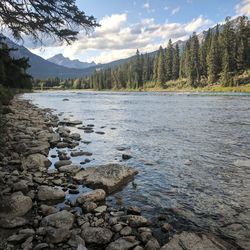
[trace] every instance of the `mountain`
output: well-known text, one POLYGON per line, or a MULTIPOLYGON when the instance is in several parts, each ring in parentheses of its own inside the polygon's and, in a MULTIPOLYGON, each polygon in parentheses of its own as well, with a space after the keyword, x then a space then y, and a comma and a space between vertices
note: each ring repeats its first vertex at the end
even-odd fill
POLYGON ((18 58, 23 57, 29 58, 29 64, 32 66, 28 69, 28 73, 34 77, 34 78, 45 79, 51 77, 59 77, 64 79, 67 78, 81 77, 84 76, 91 74, 94 70, 95 69, 76 69, 64 67, 48 61, 39 56, 36 55, 31 52, 26 48, 23 46, 17 44, 10 39, 0 34, 1 36, 5 38, 4 41, 8 46, 10 48, 18 49, 16 50, 11 52, 11 54, 14 58, 18 58))
POLYGON ((54 63, 58 65, 63 66, 68 68, 83 69, 88 68, 94 66, 96 66, 95 62, 87 63, 89 62, 82 62, 76 59, 77 60, 70 60, 69 58, 65 57, 61 54, 58 54, 52 57, 47 59, 47 61, 54 63))

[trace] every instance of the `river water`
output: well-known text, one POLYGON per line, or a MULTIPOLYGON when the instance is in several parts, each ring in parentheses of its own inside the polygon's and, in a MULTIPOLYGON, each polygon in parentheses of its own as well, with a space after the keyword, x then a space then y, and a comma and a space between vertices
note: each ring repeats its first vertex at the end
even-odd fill
MULTIPOLYGON (((87 92, 61 91, 26 94, 22 96, 43 108, 53 108, 56 114, 61 113, 61 118, 66 118, 82 120, 85 125, 94 123, 94 130, 106 132, 102 135, 94 133, 86 134, 83 130, 73 129, 73 131, 80 133, 83 140, 92 142, 88 144, 80 143, 79 148, 94 153, 88 158, 92 161, 83 167, 116 162, 136 168, 139 172, 133 183, 129 184, 121 191, 109 198, 110 203, 115 202, 118 196, 122 198, 125 205, 131 204, 141 206, 145 214, 152 217, 159 211, 163 212, 171 211, 190 220, 196 225, 213 231, 227 237, 234 239, 242 248, 250 249, 250 95, 230 94, 179 94, 139 92, 135 93, 109 92, 87 92), (132 156, 131 160, 121 161, 123 152, 132 156), (123 147, 126 151, 118 151, 119 147, 123 147), (66 97, 70 101, 62 101, 66 97)), ((72 162, 79 163, 83 157, 75 157, 72 162)))

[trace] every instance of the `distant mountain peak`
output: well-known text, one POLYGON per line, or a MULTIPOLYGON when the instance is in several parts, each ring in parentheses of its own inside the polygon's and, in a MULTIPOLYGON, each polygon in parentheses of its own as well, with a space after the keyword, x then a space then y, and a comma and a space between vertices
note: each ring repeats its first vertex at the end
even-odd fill
POLYGON ((47 61, 55 63, 55 64, 69 68, 72 68, 83 69, 91 67, 96 66, 96 63, 94 62, 89 63, 87 62, 83 62, 77 59, 72 60, 69 58, 62 55, 64 54, 61 53, 59 54, 57 54, 52 57, 47 59, 47 61))

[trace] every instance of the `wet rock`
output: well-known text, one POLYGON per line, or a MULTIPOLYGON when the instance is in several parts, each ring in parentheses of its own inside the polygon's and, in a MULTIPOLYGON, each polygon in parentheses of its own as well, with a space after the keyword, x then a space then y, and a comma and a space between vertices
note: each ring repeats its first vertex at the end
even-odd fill
POLYGON ((86 184, 92 188, 100 188, 104 189, 107 193, 111 193, 116 191, 118 190, 124 185, 133 179, 134 177, 138 172, 134 169, 123 166, 116 164, 107 164, 109 165, 104 165, 100 166, 87 168, 86 170, 78 172, 73 178, 78 182, 82 182, 86 184))
POLYGON ((112 231, 109 230, 109 229, 98 227, 87 227, 83 229, 81 234, 82 238, 86 241, 86 243, 92 244, 103 245, 109 243, 113 235, 112 231))
POLYGON ((18 234, 19 233, 20 234, 24 234, 28 236, 31 236, 35 234, 35 231, 34 230, 30 228, 28 228, 24 229, 19 230, 18 234))
POLYGON ((60 161, 55 162, 54 166, 56 167, 54 168, 59 168, 63 166, 69 165, 73 162, 69 160, 58 160, 60 161))
POLYGON ((70 133, 70 129, 63 127, 58 127, 56 131, 58 132, 60 136, 64 137, 68 137, 70 133))
POLYGON ((32 207, 32 201, 30 197, 28 196, 23 195, 23 193, 21 192, 15 192, 9 197, 4 197, 1 202, 0 207, 0 217, 4 218, 5 217, 17 217, 25 215, 32 207))
POLYGON ((124 160, 128 160, 132 158, 132 156, 131 155, 123 154, 122 155, 122 159, 124 160))
POLYGON ((133 240, 135 241, 131 241, 128 239, 124 238, 120 238, 115 241, 111 243, 107 246, 106 250, 129 250, 133 248, 138 245, 139 245, 139 241, 133 240))
POLYGON ((97 207, 97 204, 93 202, 87 201, 88 202, 84 202, 84 205, 83 203, 82 208, 85 213, 89 213, 94 211, 97 207))
POLYGON ((78 120, 72 120, 74 121, 67 120, 63 120, 59 122, 59 125, 74 126, 83 124, 82 123, 82 121, 78 120))
POLYGON ((71 151, 71 155, 70 153, 71 157, 76 157, 85 155, 84 154, 84 152, 82 151, 73 151, 72 153, 71 151))
POLYGON ((72 133, 72 135, 71 133, 69 137, 74 140, 79 141, 81 140, 81 137, 79 133, 72 133))
POLYGON ((47 242, 55 244, 67 241, 70 237, 70 230, 67 228, 55 228, 49 227, 47 230, 46 238, 47 242))
POLYGON ((141 209, 139 207, 133 206, 129 206, 127 209, 127 214, 130 215, 140 215, 141 213, 141 209))
POLYGON ((71 174, 75 174, 79 172, 81 170, 81 166, 77 165, 66 165, 58 168, 59 172, 67 173, 71 174))
POLYGON ((188 166, 192 165, 192 161, 191 160, 187 160, 184 162, 185 163, 183 164, 188 166))
POLYGON ((102 131, 96 131, 95 133, 100 135, 104 135, 106 133, 102 131))
POLYGON ((38 191, 38 199, 43 201, 50 200, 59 200, 64 198, 65 196, 65 194, 61 189, 53 187, 42 185, 44 186, 39 186, 38 191))
POLYGON ((57 228, 68 228, 68 229, 72 228, 74 221, 74 215, 71 213, 67 211, 63 210, 63 211, 58 212, 47 216, 42 219, 41 225, 47 227, 45 226, 49 226, 57 228))
POLYGON ((125 217, 131 227, 142 227, 150 225, 150 222, 146 218, 142 216, 133 215, 129 215, 125 217))
POLYGON ((161 250, 173 250, 194 249, 198 249, 211 250, 209 249, 218 250, 226 250, 227 248, 225 247, 214 238, 211 240, 205 235, 204 234, 198 235, 196 233, 188 232, 183 232, 180 234, 176 234, 171 241, 162 247, 161 250))
POLYGON ((51 146, 54 146, 61 141, 61 138, 59 134, 57 133, 53 133, 49 139, 49 144, 50 142, 51 146))
POLYGON ((123 226, 119 223, 114 225, 113 224, 112 230, 115 232, 120 232, 123 228, 123 226))
POLYGON ((63 101, 69 101, 69 99, 68 98, 64 98, 64 99, 61 100, 63 101))
POLYGON ((78 196, 77 201, 80 204, 82 204, 86 202, 87 201, 95 202, 100 201, 101 201, 105 200, 106 196, 106 195, 105 191, 101 189, 99 189, 85 193, 82 194, 78 196))
POLYGON ((161 230, 164 232, 168 232, 172 229, 172 225, 168 223, 164 223, 163 225, 162 223, 161 230))
POLYGON ((22 160, 22 168, 24 169, 31 170, 35 170, 33 171, 40 169, 38 170, 42 171, 48 168, 51 164, 47 157, 41 154, 34 154, 30 155, 26 158, 22 160))
POLYGON ((68 147, 68 143, 66 142, 58 142, 56 145, 56 147, 61 149, 62 148, 67 148, 68 147))

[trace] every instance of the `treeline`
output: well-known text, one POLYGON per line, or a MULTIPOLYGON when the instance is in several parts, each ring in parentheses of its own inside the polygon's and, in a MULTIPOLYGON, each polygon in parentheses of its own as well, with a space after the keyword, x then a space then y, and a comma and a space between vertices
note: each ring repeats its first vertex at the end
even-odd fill
POLYGON ((87 79, 83 78, 70 79, 61 79, 57 77, 53 78, 49 78, 44 80, 38 79, 34 79, 33 82, 33 88, 38 89, 48 89, 52 88, 69 89, 89 89, 90 87, 89 83, 88 83, 87 79))
POLYGON ((7 44, 4 42, 5 38, 0 36, 0 85, 1 85, 7 88, 24 88, 31 89, 32 87, 32 78, 29 74, 25 73, 30 66, 28 62, 28 58, 20 58, 16 59, 11 56, 11 51, 12 51, 16 50, 12 48, 9 48, 7 44))
POLYGON ((220 84, 223 86, 236 86, 250 81, 249 68, 250 70, 250 23, 247 16, 243 16, 232 21, 228 17, 223 25, 217 25, 214 29, 208 29, 201 42, 195 32, 188 40, 183 48, 179 48, 178 44, 174 45, 170 39, 167 48, 160 47, 155 56, 147 54, 140 54, 138 50, 135 57, 130 61, 114 69, 97 70, 89 77, 85 79, 90 87, 96 89, 127 88, 132 89, 141 88, 149 86, 157 86, 165 88, 179 83, 193 87, 202 87, 211 84, 220 84))

